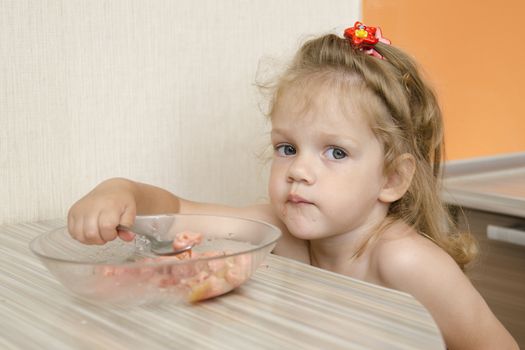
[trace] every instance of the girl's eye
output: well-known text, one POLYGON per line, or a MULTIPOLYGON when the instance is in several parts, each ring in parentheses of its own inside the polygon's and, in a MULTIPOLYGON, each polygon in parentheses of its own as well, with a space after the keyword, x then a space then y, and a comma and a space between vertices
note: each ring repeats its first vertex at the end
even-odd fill
POLYGON ((296 154, 296 150, 294 146, 287 144, 283 144, 285 145, 280 145, 275 148, 277 152, 280 156, 289 156, 294 155, 296 154))
POLYGON ((338 160, 346 158, 348 156, 346 152, 340 148, 334 147, 330 147, 325 153, 328 159, 334 160, 338 160))

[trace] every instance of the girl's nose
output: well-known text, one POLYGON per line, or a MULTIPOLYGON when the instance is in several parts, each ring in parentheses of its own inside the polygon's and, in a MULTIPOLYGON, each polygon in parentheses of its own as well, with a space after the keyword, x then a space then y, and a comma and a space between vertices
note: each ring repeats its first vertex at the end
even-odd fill
POLYGON ((306 157, 302 156, 296 156, 293 160, 288 169, 287 178, 288 182, 303 182, 307 184, 311 184, 315 182, 315 178, 314 165, 306 157))

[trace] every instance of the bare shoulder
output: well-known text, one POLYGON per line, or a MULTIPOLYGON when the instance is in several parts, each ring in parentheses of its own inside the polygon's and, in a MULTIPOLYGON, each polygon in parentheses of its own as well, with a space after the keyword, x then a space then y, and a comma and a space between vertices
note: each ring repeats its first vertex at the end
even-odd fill
POLYGON ((451 273, 463 276, 462 272, 451 256, 429 239, 419 234, 409 227, 403 224, 399 224, 389 228, 373 248, 372 257, 377 268, 378 275, 386 284, 390 284, 400 287, 406 283, 408 287, 413 279, 414 274, 420 273, 425 275, 429 273, 444 274, 445 270, 447 275, 451 273))
POLYGON ((381 284, 387 287, 403 291, 415 296, 418 300, 427 306, 436 302, 441 289, 450 288, 457 290, 458 284, 470 289, 470 282, 450 255, 429 239, 419 234, 412 229, 404 225, 396 225, 388 230, 373 248, 371 255, 372 264, 375 268, 376 275, 381 284))
POLYGON ((371 254, 372 263, 375 268, 376 275, 381 284, 387 287, 409 293, 429 308, 439 301, 440 293, 447 289, 457 291, 460 287, 464 289, 471 289, 470 282, 450 255, 429 239, 417 233, 413 229, 403 225, 391 228, 375 245, 371 254))
POLYGON ((384 286, 406 292, 413 296, 427 308, 440 328, 449 349, 487 349, 491 348, 510 349, 515 349, 516 344, 510 335, 493 314, 486 303, 451 256, 433 242, 405 225, 394 225, 384 236, 373 249, 371 256, 380 282, 384 286))

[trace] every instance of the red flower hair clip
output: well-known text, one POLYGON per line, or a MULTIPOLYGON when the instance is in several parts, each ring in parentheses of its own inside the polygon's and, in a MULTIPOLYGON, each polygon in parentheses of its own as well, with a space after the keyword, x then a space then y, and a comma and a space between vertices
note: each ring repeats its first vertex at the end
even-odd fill
POLYGON ((358 21, 357 21, 354 26, 349 28, 345 29, 344 33, 344 37, 350 41, 351 45, 368 54, 378 58, 383 59, 382 55, 379 54, 374 48, 375 44, 379 42, 390 45, 391 41, 382 36, 381 29, 378 27, 373 27, 367 26, 358 21))

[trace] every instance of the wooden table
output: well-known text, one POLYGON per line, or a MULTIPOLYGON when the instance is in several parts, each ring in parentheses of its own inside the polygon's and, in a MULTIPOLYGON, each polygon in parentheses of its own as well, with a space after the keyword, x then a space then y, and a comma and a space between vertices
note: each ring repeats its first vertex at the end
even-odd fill
POLYGON ((43 222, 0 226, 0 349, 7 349, 216 349, 444 349, 444 343, 437 327, 430 315, 415 299, 406 294, 366 283, 277 256, 271 255, 248 282, 230 293, 211 300, 195 304, 161 304, 126 308, 102 306, 79 299, 66 290, 44 267, 28 248, 29 241, 40 233, 65 225, 63 219, 43 222))

